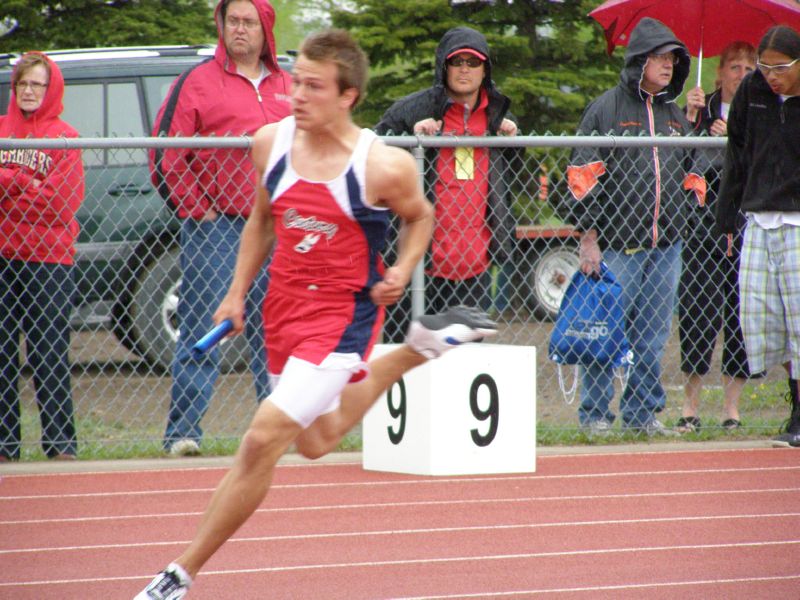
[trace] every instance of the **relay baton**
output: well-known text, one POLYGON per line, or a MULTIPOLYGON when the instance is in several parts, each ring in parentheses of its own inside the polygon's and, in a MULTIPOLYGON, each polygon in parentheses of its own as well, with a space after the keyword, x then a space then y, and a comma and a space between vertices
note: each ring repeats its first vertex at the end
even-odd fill
POLYGON ((233 329, 233 323, 230 319, 226 319, 216 326, 192 346, 191 351, 194 358, 199 358, 205 353, 222 340, 233 329))

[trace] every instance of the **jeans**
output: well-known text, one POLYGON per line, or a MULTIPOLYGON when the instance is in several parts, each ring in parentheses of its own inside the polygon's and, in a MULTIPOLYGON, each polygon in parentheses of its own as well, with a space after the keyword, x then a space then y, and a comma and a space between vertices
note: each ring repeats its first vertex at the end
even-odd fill
MULTIPOLYGON (((172 368, 173 384, 164 444, 166 450, 177 440, 189 439, 199 443, 203 433, 200 423, 208 408, 215 382, 219 374, 220 352, 218 346, 198 359, 193 359, 190 348, 213 327, 213 315, 231 284, 241 235, 246 219, 221 214, 212 222, 201 222, 186 218, 181 225, 181 259, 182 276, 178 309, 180 332, 172 368)), ((263 307, 268 281, 266 265, 256 277, 246 299, 245 333, 250 351, 250 367, 253 375, 257 403, 267 397, 270 391, 263 323, 263 307)))
POLYGON ((69 320, 74 288, 71 265, 29 262, 0 258, 0 455, 13 459, 20 459, 21 438, 19 380, 21 370, 20 357, 20 335, 25 334, 28 363, 31 367, 42 432, 42 448, 48 457, 77 453, 77 443, 74 419, 69 358, 70 331, 69 320))
MULTIPOLYGON (((633 354, 633 365, 627 368, 627 381, 620 400, 620 410, 624 424, 633 427, 642 427, 666 406, 666 393, 661 383, 661 362, 671 326, 681 265, 681 243, 667 247, 642 250, 629 255, 622 251, 604 251, 604 259, 623 289, 623 304, 626 316, 626 332, 633 354)), ((614 372, 612 366, 595 365, 581 368, 582 387, 579 419, 582 424, 601 419, 612 423, 616 416, 608 408, 614 394, 614 372)))

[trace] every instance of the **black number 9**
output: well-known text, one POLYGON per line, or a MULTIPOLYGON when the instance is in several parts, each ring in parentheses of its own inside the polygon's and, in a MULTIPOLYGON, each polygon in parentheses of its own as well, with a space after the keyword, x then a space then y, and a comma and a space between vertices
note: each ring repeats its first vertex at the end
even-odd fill
POLYGON ((396 408, 393 402, 393 393, 394 385, 389 388, 387 392, 387 402, 390 415, 393 419, 399 419, 397 431, 393 431, 392 426, 387 427, 389 439, 393 445, 398 445, 402 440, 404 435, 406 420, 406 392, 403 378, 396 382, 399 389, 399 400, 396 408))
POLYGON ((477 428, 471 430, 471 436, 473 441, 477 446, 482 447, 488 446, 492 442, 496 435, 499 421, 499 397, 497 387, 495 382, 491 376, 487 374, 481 374, 474 379, 470 389, 470 407, 473 414, 478 421, 484 421, 489 420, 489 427, 486 434, 481 434, 477 428), (486 410, 482 410, 478 404, 478 391, 481 386, 487 386, 489 393, 489 405, 486 410))

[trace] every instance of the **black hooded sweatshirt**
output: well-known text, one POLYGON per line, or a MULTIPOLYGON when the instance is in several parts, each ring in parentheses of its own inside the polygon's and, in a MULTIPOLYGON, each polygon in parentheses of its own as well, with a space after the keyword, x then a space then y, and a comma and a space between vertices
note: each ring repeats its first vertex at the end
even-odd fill
MULTIPOLYGON (((445 112, 455 103, 447 95, 445 62, 448 55, 457 50, 467 48, 475 50, 486 56, 483 91, 488 97, 487 116, 487 134, 492 135, 498 131, 504 118, 513 118, 509 111, 511 100, 499 92, 491 78, 492 65, 488 43, 481 33, 467 27, 457 27, 446 31, 437 47, 434 83, 432 87, 410 94, 396 101, 384 114, 374 130, 380 135, 397 135, 412 134, 415 123, 427 118, 443 121, 445 112)), ((490 261, 499 266, 510 257, 515 241, 515 223, 510 209, 511 203, 509 185, 515 176, 510 164, 516 151, 509 149, 489 148, 489 173, 488 223, 491 231, 490 261)), ((428 197, 435 201, 432 191, 437 174, 432 169, 426 168, 426 190, 428 197)), ((426 165, 435 165, 438 149, 428 149, 426 153, 426 165)))
POLYGON ((721 232, 731 234, 737 231, 739 212, 793 212, 800 211, 800 96, 790 97, 784 101, 772 91, 761 72, 757 70, 745 77, 736 92, 728 119, 728 139, 723 177, 716 213, 717 226, 721 232))
MULTIPOLYGON (((679 147, 601 148, 590 146, 575 148, 567 174, 572 195, 568 219, 580 231, 597 230, 600 247, 615 250, 646 248, 671 245, 680 241, 691 203, 705 200, 705 182, 699 172, 688 177, 693 167, 693 151, 679 147), (683 186, 690 186, 697 191, 690 195, 683 186)), ((685 46, 665 25, 654 19, 644 17, 632 31, 619 84, 589 104, 581 120, 577 135, 650 136, 682 136, 691 133, 691 127, 679 106, 675 103, 689 74, 690 58, 685 46), (678 57, 670 83, 659 94, 651 95, 640 88, 648 55, 666 44, 678 45, 673 51, 678 57)))

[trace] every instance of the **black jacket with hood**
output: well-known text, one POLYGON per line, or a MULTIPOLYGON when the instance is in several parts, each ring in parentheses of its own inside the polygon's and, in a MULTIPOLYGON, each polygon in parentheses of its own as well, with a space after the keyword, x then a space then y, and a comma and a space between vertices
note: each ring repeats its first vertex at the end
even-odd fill
MULTIPOLYGON (((691 202, 704 201, 705 183, 699 174, 688 177, 693 165, 693 153, 685 147, 600 148, 588 146, 574 149, 567 173, 571 194, 569 219, 579 231, 597 230, 600 247, 618 250, 667 246, 680 241, 691 202), (691 197, 683 188, 690 185, 697 191, 691 197)), ((650 136, 682 136, 690 133, 691 127, 675 100, 681 93, 690 70, 690 57, 685 47, 667 27, 655 19, 643 18, 632 31, 619 84, 589 104, 581 120, 577 135, 650 136), (648 54, 667 44, 677 45, 672 51, 679 57, 670 82, 659 94, 651 95, 640 88, 648 54)))
POLYGON ((722 233, 736 233, 739 211, 750 212, 777 211, 800 212, 800 96, 790 97, 783 102, 770 88, 761 72, 757 70, 744 78, 738 88, 731 106, 728 122, 728 138, 722 184, 717 204, 716 223, 722 233))
MULTIPOLYGON (((445 62, 448 55, 457 50, 465 48, 474 49, 487 57, 483 90, 488 97, 487 116, 487 135, 494 135, 499 129, 504 118, 513 118, 508 111, 511 101, 496 88, 491 78, 492 65, 488 43, 482 34, 468 27, 455 27, 444 34, 436 50, 435 81, 432 87, 413 93, 398 100, 385 112, 374 130, 380 135, 396 135, 413 134, 413 126, 421 120, 428 118, 443 121, 445 113, 454 103, 447 94, 445 62)), ((515 240, 515 223, 510 207, 512 203, 509 186, 515 175, 509 165, 517 151, 510 149, 489 148, 490 166, 489 173, 488 223, 492 233, 490 248, 490 261, 498 265, 506 261, 512 253, 515 240)), ((433 191, 437 175, 432 168, 426 168, 426 191, 429 198, 435 202, 433 191)), ((431 148, 426 150, 426 165, 436 165, 437 149, 431 148)))
MULTIPOLYGON (((744 224, 744 217, 740 213, 736 243, 730 248, 727 236, 721 235, 715 226, 716 202, 720 188, 725 151, 723 147, 697 150, 697 168, 703 171, 708 187, 705 205, 693 204, 687 225, 685 239, 686 243, 695 248, 703 248, 697 252, 715 253, 718 257, 727 254, 729 250, 737 257, 741 246, 741 235, 744 224)), ((698 113, 693 126, 695 135, 709 135, 713 123, 722 117, 722 94, 720 89, 716 89, 712 94, 706 96, 705 105, 698 113)))

